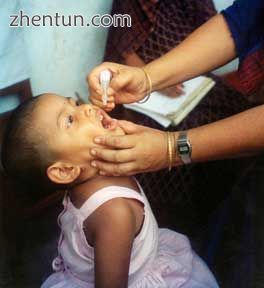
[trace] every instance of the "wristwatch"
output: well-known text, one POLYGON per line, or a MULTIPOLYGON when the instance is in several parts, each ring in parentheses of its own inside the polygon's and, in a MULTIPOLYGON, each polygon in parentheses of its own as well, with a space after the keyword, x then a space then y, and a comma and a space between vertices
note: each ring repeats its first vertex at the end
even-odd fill
POLYGON ((179 134, 177 141, 177 153, 179 157, 184 164, 188 164, 191 163, 191 159, 192 147, 191 143, 187 136, 187 132, 185 131, 180 131, 179 134))

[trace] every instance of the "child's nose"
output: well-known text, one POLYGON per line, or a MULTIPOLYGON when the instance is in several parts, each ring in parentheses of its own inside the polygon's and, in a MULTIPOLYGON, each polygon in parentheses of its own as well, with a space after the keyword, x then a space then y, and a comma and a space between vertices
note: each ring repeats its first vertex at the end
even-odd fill
POLYGON ((82 111, 85 117, 90 117, 92 114, 92 110, 93 110, 91 106, 88 104, 84 105, 81 106, 83 111, 82 111))

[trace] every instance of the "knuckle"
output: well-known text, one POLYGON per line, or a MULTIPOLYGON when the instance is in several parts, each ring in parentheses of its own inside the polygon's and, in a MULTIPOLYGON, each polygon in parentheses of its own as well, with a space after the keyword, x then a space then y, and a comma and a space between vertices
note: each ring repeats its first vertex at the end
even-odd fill
POLYGON ((95 99, 91 99, 91 103, 96 106, 100 108, 101 108, 101 103, 95 99))
POLYGON ((114 167, 114 173, 120 175, 124 172, 123 171, 121 167, 119 166, 121 165, 116 164, 114 167))
POLYGON ((96 155, 95 153, 94 157, 99 158, 103 157, 102 156, 102 152, 101 149, 97 149, 99 148, 95 149, 96 155))
POLYGON ((135 175, 137 171, 137 168, 136 170, 135 164, 131 163, 129 164, 125 167, 125 171, 124 172, 126 176, 128 176, 135 175))
POLYGON ((122 175, 127 176, 129 176, 130 168, 128 167, 124 167, 122 170, 122 175))
MULTIPOLYGON (((100 140, 99 144, 102 145, 107 145, 107 140, 106 136, 102 136, 104 135, 100 136, 100 140)), ((104 150, 101 151, 101 156, 105 156, 105 153, 103 152, 104 150)))
POLYGON ((112 140, 112 144, 115 146, 119 146, 121 142, 120 138, 113 138, 112 140))
POLYGON ((119 163, 120 162, 120 158, 119 157, 118 152, 114 151, 116 152, 113 152, 113 161, 119 163))
POLYGON ((103 162, 100 162, 100 165, 98 162, 98 166, 99 170, 101 170, 108 174, 109 173, 111 173, 111 169, 109 169, 108 165, 103 162))

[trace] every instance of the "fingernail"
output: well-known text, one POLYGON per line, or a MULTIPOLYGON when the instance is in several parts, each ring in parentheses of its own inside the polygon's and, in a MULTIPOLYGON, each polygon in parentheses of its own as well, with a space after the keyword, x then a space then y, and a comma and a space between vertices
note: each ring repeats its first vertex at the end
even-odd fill
POLYGON ((91 164, 92 167, 97 167, 97 165, 95 161, 92 161, 91 164))
POLYGON ((91 153, 94 157, 96 154, 96 150, 92 149, 91 152, 91 153))
POLYGON ((103 176, 107 174, 103 171, 99 171, 99 174, 103 176))
POLYGON ((101 143, 101 138, 99 137, 95 137, 94 140, 95 143, 101 143))

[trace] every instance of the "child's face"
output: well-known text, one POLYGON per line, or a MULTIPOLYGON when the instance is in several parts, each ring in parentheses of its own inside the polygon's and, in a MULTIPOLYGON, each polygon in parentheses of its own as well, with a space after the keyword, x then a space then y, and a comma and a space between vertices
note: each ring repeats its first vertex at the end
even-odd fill
POLYGON ((34 113, 34 120, 38 129, 43 132, 49 148, 57 155, 58 155, 59 161, 72 161, 70 162, 79 165, 89 163, 92 158, 90 154, 90 149, 96 146, 93 141, 95 136, 106 134, 113 134, 120 135, 124 134, 123 130, 119 127, 113 127, 110 129, 105 127, 111 123, 111 118, 102 110, 95 106, 87 104, 80 105, 73 99, 51 94, 45 94, 47 95, 40 96, 39 103, 34 113))

